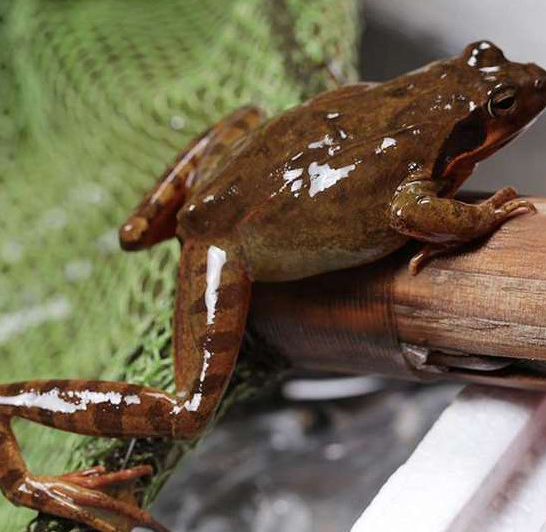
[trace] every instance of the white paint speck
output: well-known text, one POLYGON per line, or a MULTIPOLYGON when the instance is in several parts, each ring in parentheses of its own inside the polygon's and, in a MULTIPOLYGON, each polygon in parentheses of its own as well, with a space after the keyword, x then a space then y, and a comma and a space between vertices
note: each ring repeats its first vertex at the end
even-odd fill
POLYGON ((480 71, 480 72, 488 74, 489 73, 495 73, 500 71, 500 67, 498 66, 490 66, 488 67, 483 67, 479 69, 480 71))
POLYGON ((337 169, 332 168, 328 163, 321 165, 316 162, 314 162, 309 165, 308 169, 310 180, 309 196, 313 197, 317 194, 336 184, 339 180, 346 178, 356 167, 356 163, 337 169))
POLYGON ((303 151, 298 153, 290 159, 293 161, 296 160, 302 156, 303 155, 303 151))
POLYGON ((380 146, 375 149, 375 153, 378 154, 385 152, 388 149, 396 146, 397 143, 395 139, 390 137, 385 137, 382 142, 380 146))
POLYGON ((332 119, 336 118, 340 116, 340 113, 338 112, 331 112, 326 115, 328 119, 332 119))
POLYGON ((54 412, 67 413, 73 413, 78 410, 77 405, 67 401, 59 397, 59 389, 56 388, 43 394, 32 391, 28 392, 24 392, 14 396, 10 396, 0 397, 0 405, 31 408, 33 407, 46 409, 54 412))
POLYGON ((333 145, 335 141, 334 140, 330 135, 326 134, 321 140, 311 143, 308 146, 309 149, 315 149, 322 148, 324 147, 333 145))
POLYGON ((197 411, 200 405, 202 398, 202 393, 195 393, 190 400, 186 401, 183 406, 185 410, 193 412, 197 411))
MULTIPOLYGON (((213 354, 206 349, 203 349, 204 353, 199 385, 197 391, 193 393, 192 397, 184 402, 181 406, 177 405, 173 406, 172 412, 173 416, 179 414, 183 409, 189 411, 193 412, 197 411, 201 403, 203 394, 203 386, 210 363, 209 360, 212 358, 213 354)), ((185 392, 182 397, 186 395, 185 392)))
POLYGON ((127 405, 136 404, 140 404, 141 402, 140 398, 136 395, 129 395, 124 397, 124 401, 127 405))
POLYGON ((292 183, 291 188, 291 192, 296 192, 300 190, 302 186, 303 182, 303 180, 302 179, 298 179, 292 183))
POLYGON ((203 200, 203 203, 207 203, 214 200, 214 195, 210 195, 206 196, 203 200))
POLYGON ((467 64, 472 67, 476 66, 477 62, 477 56, 479 52, 478 48, 475 48, 472 50, 471 57, 468 59, 467 64))
POLYGON ((341 139, 346 139, 348 135, 347 134, 345 131, 340 129, 339 132, 341 139))
POLYGON ((469 108, 470 112, 474 111, 477 107, 477 105, 472 101, 470 101, 469 104, 469 108))
POLYGON ((304 170, 303 168, 295 168, 297 169, 292 169, 285 171, 283 175, 283 179, 288 183, 290 183, 302 175, 304 170))
POLYGON ((108 403, 114 406, 119 406, 123 399, 127 405, 141 403, 140 398, 135 395, 126 396, 125 398, 118 392, 98 392, 89 390, 71 391, 67 393, 62 392, 57 387, 47 392, 43 393, 32 390, 14 396, 0 397, 0 405, 16 406, 30 408, 40 408, 59 413, 73 413, 86 410, 89 405, 108 403), (67 397, 71 401, 66 401, 67 397))
POLYGON ((209 365, 210 365, 209 360, 212 356, 212 355, 209 351, 205 349, 204 351, 204 355, 202 368, 200 376, 200 382, 202 383, 204 382, 209 365))
POLYGON ((227 256, 225 251, 213 245, 208 247, 207 256, 206 289, 205 292, 205 303, 207 310, 207 325, 213 324, 216 311, 216 306, 218 298, 218 289, 220 284, 222 269, 227 259, 227 256))

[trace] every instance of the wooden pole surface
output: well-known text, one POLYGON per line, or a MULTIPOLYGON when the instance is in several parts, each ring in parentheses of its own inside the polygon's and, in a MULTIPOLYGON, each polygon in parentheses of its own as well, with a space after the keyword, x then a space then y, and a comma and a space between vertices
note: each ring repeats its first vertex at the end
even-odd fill
POLYGON ((319 276, 291 283, 257 285, 252 302, 248 331, 270 349, 287 357, 295 366, 354 373, 379 373, 421 378, 438 374, 482 382, 540 388, 546 380, 546 198, 531 198, 539 210, 537 215, 522 215, 508 221, 491 237, 455 253, 432 259, 417 276, 408 275, 407 262, 419 247, 414 244, 389 258, 374 265, 319 276))

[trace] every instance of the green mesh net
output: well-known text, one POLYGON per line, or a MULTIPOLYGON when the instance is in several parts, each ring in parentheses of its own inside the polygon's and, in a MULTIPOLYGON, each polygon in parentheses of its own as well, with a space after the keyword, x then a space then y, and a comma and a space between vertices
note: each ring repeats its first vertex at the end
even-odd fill
MULTIPOLYGON (((148 252, 128 255, 118 251, 117 227, 173 156, 192 137, 235 107, 255 102, 272 114, 334 84, 332 73, 349 82, 355 79, 357 0, 67 0, 1 0, 0 5, 0 264, 0 351, 3 382, 42 378, 129 378, 132 382, 171 388, 170 318, 178 249, 175 243, 165 243, 148 252)), ((101 439, 100 443, 26 423, 13 423, 31 471, 47 474, 59 473, 69 466, 84 465, 112 455, 118 443, 101 439)), ((0 530, 23 530, 34 514, 0 500, 0 530)), ((144 493, 149 501, 157 491, 158 481, 144 493)), ((169 446, 170 466, 177 460, 169 446)))

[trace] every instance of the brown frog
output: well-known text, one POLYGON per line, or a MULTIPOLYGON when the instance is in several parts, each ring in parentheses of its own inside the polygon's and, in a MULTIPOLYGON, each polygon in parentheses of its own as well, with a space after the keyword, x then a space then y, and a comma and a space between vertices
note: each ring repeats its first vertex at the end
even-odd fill
POLYGON ((190 144, 120 230, 121 247, 130 251, 145 248, 177 235, 182 247, 174 325, 174 357, 176 394, 120 382, 90 381, 34 381, 0 386, 0 488, 11 502, 85 523, 102 532, 115 532, 118 517, 160 532, 166 530, 147 513, 102 491, 105 487, 150 473, 148 466, 110 473, 101 468, 54 477, 34 476, 27 471, 9 424, 14 415, 60 429, 89 435, 127 438, 159 436, 191 440, 201 434, 215 413, 233 371, 242 338, 253 281, 285 281, 372 262, 398 249, 410 238, 427 244, 409 265, 414 274, 428 256, 491 233, 510 217, 534 210, 532 203, 516 197, 515 190, 506 187, 481 204, 469 205, 451 198, 477 164, 522 132, 546 106, 546 72, 534 64, 511 63, 494 44, 484 41, 469 45, 460 57, 439 62, 382 84, 361 83, 325 93, 266 122, 259 108, 241 108, 190 144))

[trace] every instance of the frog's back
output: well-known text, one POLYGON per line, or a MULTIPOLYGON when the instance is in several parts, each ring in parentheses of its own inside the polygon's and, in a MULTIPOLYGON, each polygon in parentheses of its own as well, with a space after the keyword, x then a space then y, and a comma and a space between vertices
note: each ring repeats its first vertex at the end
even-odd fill
MULTIPOLYGON (((407 113, 408 101, 395 92, 388 105, 381 106, 388 91, 397 91, 397 85, 392 83, 373 87, 368 84, 352 85, 324 94, 269 121, 251 135, 228 159, 211 181, 196 191, 181 213, 181 221, 187 233, 211 234, 237 235, 264 280, 294 278, 373 261, 389 253, 401 245, 404 239, 390 229, 388 222, 389 203, 415 152, 415 145, 425 140, 416 136, 427 133, 406 122, 400 114, 407 113), (309 266, 302 270, 301 263, 309 266)), ((432 137, 424 142, 433 143, 432 137)))
MULTIPOLYGON (((229 155, 215 175, 193 191, 192 198, 184 208, 183 215, 188 228, 201 232, 214 228, 220 230, 222 224, 229 228, 270 202, 273 198, 290 200, 298 186, 310 189, 311 198, 318 183, 304 182, 298 178, 303 168, 314 168, 329 159, 336 158, 338 163, 345 162, 350 165, 357 160, 357 146, 373 145, 375 150, 375 140, 384 138, 383 132, 392 128, 388 118, 376 105, 377 97, 370 97, 370 90, 375 92, 375 86, 362 83, 344 87, 321 95, 270 120, 254 132, 229 155)), ((373 170, 368 166, 370 175, 374 174, 373 170)))

